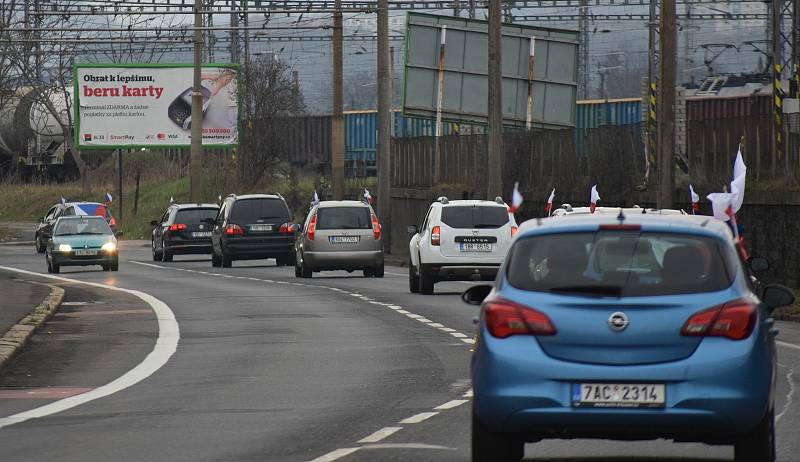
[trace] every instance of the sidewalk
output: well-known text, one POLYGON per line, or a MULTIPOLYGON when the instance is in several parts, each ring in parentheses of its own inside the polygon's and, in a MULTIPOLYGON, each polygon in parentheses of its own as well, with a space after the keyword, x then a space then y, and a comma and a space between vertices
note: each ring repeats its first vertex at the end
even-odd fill
POLYGON ((15 324, 26 316, 50 294, 50 288, 46 286, 32 283, 15 281, 15 276, 11 274, 0 272, 0 314, 0 338, 15 324))

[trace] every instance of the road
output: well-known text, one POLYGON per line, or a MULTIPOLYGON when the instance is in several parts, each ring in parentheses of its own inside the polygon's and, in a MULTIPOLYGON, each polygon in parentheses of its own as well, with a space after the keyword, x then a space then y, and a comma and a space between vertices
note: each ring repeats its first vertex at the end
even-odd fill
MULTIPOLYGON (((388 267, 384 279, 365 279, 354 273, 322 273, 309 280, 294 279, 292 268, 275 268, 273 261, 235 262, 232 269, 213 268, 205 258, 177 257, 174 263, 152 263, 148 248, 123 248, 119 273, 80 268, 65 268, 62 277, 145 292, 168 305, 181 331, 177 351, 139 381, 108 395, 51 415, 0 428, 0 449, 18 461, 60 460, 65 461, 148 460, 191 461, 469 461, 469 352, 476 308, 463 305, 457 297, 468 283, 437 284, 434 297, 408 294, 406 269, 388 267)), ((35 338, 33 343, 0 377, 0 419, 28 410, 86 390, 95 390, 145 362, 168 319, 153 314, 147 302, 134 294, 56 280, 67 289, 67 305, 35 338), (56 396, 41 392, 46 385, 63 394, 56 396), (21 397, 30 389, 43 394, 21 397)), ((665 442, 606 442, 579 440, 545 442, 526 446, 526 460, 571 462, 640 461, 731 461, 732 448, 665 442)), ((781 336, 777 398, 779 461, 800 461, 800 409, 795 391, 800 381, 800 326, 780 322, 781 336)), ((0 266, 45 273, 44 259, 28 247, 0 246, 0 266)))

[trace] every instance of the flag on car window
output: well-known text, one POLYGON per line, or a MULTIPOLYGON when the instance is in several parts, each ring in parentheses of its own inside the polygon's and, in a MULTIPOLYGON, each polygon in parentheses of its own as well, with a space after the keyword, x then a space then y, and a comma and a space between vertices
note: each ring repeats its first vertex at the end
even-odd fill
POLYGON ((692 213, 695 214, 699 209, 699 195, 695 193, 691 184, 689 184, 689 190, 691 203, 692 213))
POLYGON ((113 202, 113 198, 111 194, 110 193, 106 193, 105 196, 105 200, 108 204, 109 203, 113 202))
POLYGON ((316 190, 314 190, 311 201, 311 207, 313 207, 319 204, 320 201, 316 190))
POLYGON ((597 185, 593 185, 591 189, 590 198, 590 212, 594 214, 597 204, 597 202, 601 199, 597 190, 597 185))
POLYGON ((64 195, 60 196, 60 204, 64 205, 65 203, 66 205, 66 199, 62 196, 64 195))
POLYGON ((373 203, 373 199, 368 189, 364 188, 364 192, 363 196, 368 203, 371 204, 373 203))
POLYGON ((515 182, 514 187, 512 194, 512 200, 511 204, 508 209, 509 213, 513 214, 517 212, 520 208, 522 204, 524 199, 519 190, 518 186, 518 182, 515 182))
POLYGON ((734 194, 731 205, 734 214, 739 211, 743 203, 745 187, 745 181, 747 168, 744 163, 740 145, 734 165, 733 170, 733 179, 730 185, 730 192, 734 194))
POLYGON ((545 211, 549 217, 552 211, 552 207, 555 195, 555 188, 553 188, 553 189, 547 200, 545 211))

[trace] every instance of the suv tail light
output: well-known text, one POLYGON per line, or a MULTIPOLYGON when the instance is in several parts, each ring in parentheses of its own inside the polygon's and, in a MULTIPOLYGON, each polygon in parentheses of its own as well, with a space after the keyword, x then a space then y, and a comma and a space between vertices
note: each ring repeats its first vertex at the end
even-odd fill
POLYGON ((432 228, 431 235, 431 245, 438 246, 440 245, 440 230, 441 230, 440 226, 435 226, 432 228))
POLYGON ((381 227, 375 214, 372 214, 371 217, 372 227, 373 231, 374 239, 377 240, 381 237, 381 227))
POLYGON ((173 224, 168 227, 169 232, 170 231, 185 231, 187 227, 186 226, 185 224, 173 224))
POLYGON ((291 234, 293 233, 292 229, 293 223, 289 222, 281 225, 279 229, 279 233, 282 234, 291 234))
POLYGON ((548 316, 534 309, 501 298, 485 301, 484 308, 484 317, 487 328, 493 337, 500 338, 506 338, 513 335, 554 335, 556 330, 548 316))
POLYGON ((755 326, 757 315, 757 308, 751 303, 745 300, 737 299, 696 313, 689 318, 681 329, 681 335, 685 336, 714 337, 723 337, 733 340, 743 340, 750 336, 755 326))
POLYGON ((225 229, 225 234, 228 236, 244 235, 244 231, 239 225, 235 224, 229 224, 225 229))
POLYGON ((513 237, 517 234, 518 230, 518 227, 516 226, 512 226, 511 229, 511 236, 513 237))
POLYGON ((317 216, 315 213, 310 220, 308 224, 307 231, 307 235, 308 239, 313 241, 315 236, 315 232, 317 220, 317 216))

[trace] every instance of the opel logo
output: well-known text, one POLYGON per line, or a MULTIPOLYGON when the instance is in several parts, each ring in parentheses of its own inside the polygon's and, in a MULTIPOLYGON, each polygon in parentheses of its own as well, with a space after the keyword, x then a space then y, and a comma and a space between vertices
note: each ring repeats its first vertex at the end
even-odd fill
POLYGON ((629 324, 629 320, 627 315, 623 312, 615 312, 610 315, 607 322, 610 329, 617 332, 620 332, 626 329, 629 324))

